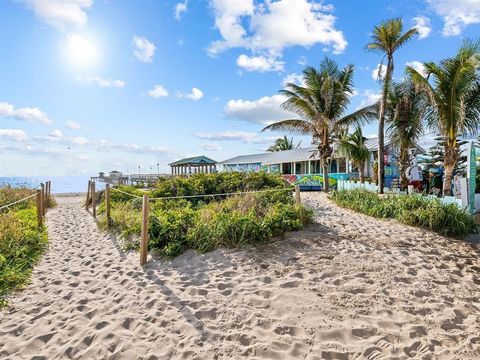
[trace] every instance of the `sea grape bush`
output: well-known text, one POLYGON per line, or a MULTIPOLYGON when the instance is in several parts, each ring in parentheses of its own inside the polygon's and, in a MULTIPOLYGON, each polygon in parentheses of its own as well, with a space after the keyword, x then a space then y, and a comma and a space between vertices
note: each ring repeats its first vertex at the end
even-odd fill
MULTIPOLYGON (((176 256, 189 248, 202 252, 210 251, 220 246, 233 247, 267 241, 273 237, 283 236, 286 232, 298 230, 313 220, 313 215, 311 210, 295 205, 292 194, 293 189, 278 175, 262 173, 222 173, 218 174, 199 174, 186 178, 165 179, 156 184, 155 188, 148 191, 149 197, 154 198, 158 197, 232 193, 237 192, 276 189, 283 190, 227 196, 205 197, 182 199, 152 200, 149 221, 150 249, 158 249, 163 255, 176 256)), ((141 199, 135 199, 119 192, 111 191, 111 228, 120 232, 124 238, 135 239, 140 234, 141 222, 141 199)), ((123 186, 118 189, 141 196, 145 191, 129 186, 123 186)), ((100 226, 106 229, 105 217, 100 217, 100 226)), ((128 246, 138 246, 138 243, 129 241, 128 246)), ((103 213, 103 206, 100 206, 99 213, 103 213)))
POLYGON ((338 205, 368 215, 379 218, 391 218, 407 225, 422 227, 446 236, 457 237, 462 237, 474 230, 475 226, 473 217, 468 213, 460 208, 455 204, 443 204, 437 199, 429 199, 418 194, 408 195, 388 195, 381 197, 376 193, 362 189, 355 189, 351 190, 341 190, 330 193, 330 198, 338 205))

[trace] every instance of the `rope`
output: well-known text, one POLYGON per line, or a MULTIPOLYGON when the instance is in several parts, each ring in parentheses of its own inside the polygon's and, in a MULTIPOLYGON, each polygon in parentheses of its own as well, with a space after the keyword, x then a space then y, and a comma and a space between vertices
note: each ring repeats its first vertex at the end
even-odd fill
POLYGON ((112 190, 128 195, 136 198, 143 198, 140 196, 136 195, 126 192, 123 191, 115 188, 113 187, 111 187, 111 191, 112 190))
POLYGON ((290 188, 274 189, 260 190, 252 191, 240 192, 236 192, 217 194, 192 195, 178 196, 159 197, 155 198, 149 198, 149 200, 158 200, 179 199, 191 198, 204 197, 212 197, 223 196, 238 195, 245 194, 258 193, 267 192, 284 191, 288 190, 293 191, 293 187, 288 187, 290 188))
POLYGON ((5 205, 1 207, 0 206, 0 211, 6 208, 8 208, 16 204, 29 199, 37 195, 35 194, 33 194, 29 196, 14 202, 7 205, 5 205))

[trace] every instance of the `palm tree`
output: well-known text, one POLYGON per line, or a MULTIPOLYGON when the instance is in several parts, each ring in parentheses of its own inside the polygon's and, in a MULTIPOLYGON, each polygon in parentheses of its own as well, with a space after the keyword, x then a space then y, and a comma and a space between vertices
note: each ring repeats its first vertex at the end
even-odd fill
MULTIPOLYGON (((384 21, 379 25, 374 27, 371 43, 367 44, 366 48, 370 51, 382 54, 387 58, 387 64, 385 74, 383 81, 383 86, 379 112, 378 139, 378 178, 379 192, 383 194, 384 182, 384 139, 385 115, 387 103, 387 99, 394 68, 394 52, 404 45, 416 34, 418 34, 418 31, 415 27, 403 33, 403 22, 401 18, 394 18, 384 21)), ((379 67, 379 74, 382 72, 383 65, 379 67)))
POLYGON ((397 148, 399 156, 398 160, 400 172, 400 189, 405 190, 408 185, 408 180, 406 172, 410 162, 410 149, 417 148, 418 142, 420 137, 423 133, 423 121, 424 110, 426 106, 426 98, 408 77, 399 83, 394 83, 389 94, 389 100, 387 106, 388 119, 387 124, 387 130, 390 136, 391 145, 397 148))
POLYGON ((294 145, 293 141, 293 137, 289 140, 286 135, 282 138, 277 138, 274 143, 274 144, 269 147, 267 151, 271 152, 275 152, 288 150, 297 149, 300 147, 301 142, 300 142, 296 145, 294 145))
POLYGON ((281 105, 283 109, 297 114, 299 118, 282 120, 267 126, 262 130, 284 130, 312 136, 313 141, 317 144, 317 151, 322 165, 325 191, 329 191, 328 172, 328 167, 332 154, 332 139, 338 131, 344 129, 346 125, 370 120, 376 117, 377 111, 377 104, 371 105, 356 111, 350 115, 345 115, 352 94, 354 90, 353 83, 353 77, 354 69, 353 65, 348 65, 341 70, 333 60, 326 58, 321 62, 318 70, 313 67, 306 67, 303 72, 304 86, 297 85, 292 83, 287 83, 285 89, 279 92, 286 97, 286 101, 281 105))
POLYGON ((407 67, 407 71, 410 73, 415 84, 424 91, 428 99, 429 105, 426 115, 426 120, 430 128, 442 136, 444 151, 444 167, 445 173, 443 185, 443 195, 451 195, 452 181, 454 171, 460 155, 460 147, 458 143, 458 136, 478 133, 478 127, 480 123, 480 78, 478 72, 480 68, 480 41, 465 40, 455 57, 446 59, 437 64, 430 62, 424 64, 427 75, 427 78, 411 67, 407 67))
POLYGON ((352 161, 354 166, 358 167, 359 177, 361 183, 364 183, 364 172, 365 164, 368 160, 370 156, 370 153, 365 143, 366 139, 363 135, 360 127, 357 127, 355 131, 351 134, 347 134, 342 137, 338 142, 336 152, 340 155, 345 157, 352 161))

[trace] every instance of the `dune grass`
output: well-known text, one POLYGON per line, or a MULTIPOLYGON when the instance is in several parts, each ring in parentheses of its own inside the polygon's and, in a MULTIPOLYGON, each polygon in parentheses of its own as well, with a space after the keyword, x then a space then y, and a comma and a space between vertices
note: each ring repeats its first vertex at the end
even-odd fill
MULTIPOLYGON (((7 210, 0 211, 0 308, 5 307, 8 303, 8 297, 12 292, 20 289, 28 284, 33 266, 39 261, 47 246, 47 237, 46 228, 38 229, 35 198, 22 202, 7 210)), ((0 188, 0 207, 30 195, 35 191, 29 189, 19 189, 8 187, 0 188)), ((49 202, 52 207, 55 204, 53 198, 49 202)))
MULTIPOLYGON (((200 174, 185 178, 163 180, 148 192, 150 197, 196 195, 275 189, 280 191, 266 192, 228 196, 191 198, 187 199, 157 200, 152 202, 149 221, 149 249, 156 249, 166 256, 177 256, 187 249, 194 249, 200 252, 206 252, 222 246, 235 247, 267 241, 274 237, 283 236, 286 232, 298 230, 311 221, 313 216, 312 211, 294 204, 292 191, 280 176, 262 173, 243 174, 237 173, 200 174)), ((110 229, 119 232, 127 239, 137 239, 141 231, 141 199, 134 199, 124 194, 111 191, 111 218, 110 229)), ((141 195, 142 191, 132 187, 120 187, 124 191, 141 195)), ((125 242, 129 248, 138 248, 138 241, 125 242)), ((105 216, 100 216, 100 227, 107 229, 105 216)), ((100 215, 104 210, 102 204, 99 209, 100 215)))
POLYGON ((382 197, 375 193, 364 189, 354 189, 352 190, 341 190, 330 193, 330 198, 338 205, 368 215, 379 218, 390 218, 398 221, 403 224, 425 228, 438 233, 442 235, 454 237, 464 237, 475 229, 474 219, 469 213, 461 209, 455 204, 443 204, 437 199, 429 199, 418 194, 410 195, 386 195, 382 197))

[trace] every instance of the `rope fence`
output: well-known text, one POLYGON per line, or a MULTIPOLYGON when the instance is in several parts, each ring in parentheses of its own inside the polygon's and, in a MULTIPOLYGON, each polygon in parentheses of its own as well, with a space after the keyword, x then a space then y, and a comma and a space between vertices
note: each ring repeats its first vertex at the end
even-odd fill
POLYGON ((40 189, 37 189, 35 193, 31 195, 6 205, 0 206, 0 211, 5 209, 9 209, 15 205, 28 200, 34 197, 36 198, 37 220, 38 227, 40 230, 43 226, 44 219, 48 205, 51 194, 51 181, 47 181, 45 184, 43 183, 40 184, 40 189))
MULTIPOLYGON (((135 198, 142 199, 142 221, 141 228, 140 251, 140 265, 142 266, 147 262, 148 244, 149 235, 148 232, 149 205, 150 201, 159 200, 185 199, 211 197, 230 196, 249 194, 272 192, 289 191, 295 191, 295 201, 297 205, 301 205, 300 189, 299 185, 296 185, 279 189, 270 189, 249 191, 211 194, 192 195, 174 196, 170 196, 150 198, 147 193, 141 196, 123 191, 110 186, 109 184, 106 184, 105 193, 105 213, 107 226, 110 226, 111 218, 110 214, 111 206, 110 196, 112 190, 135 198)), ((92 216, 96 219, 96 202, 95 181, 89 181, 87 191, 86 210, 92 203, 92 216)))

